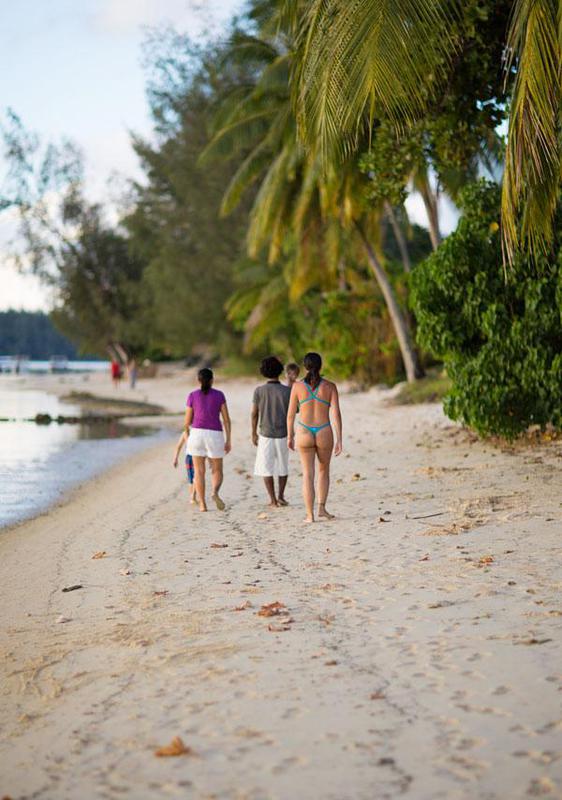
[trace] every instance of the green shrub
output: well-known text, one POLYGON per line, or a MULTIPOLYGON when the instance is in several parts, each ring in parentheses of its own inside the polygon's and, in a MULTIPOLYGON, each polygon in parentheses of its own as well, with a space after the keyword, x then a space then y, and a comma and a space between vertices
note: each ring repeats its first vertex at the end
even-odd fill
POLYGON ((460 202, 463 214, 456 229, 428 259, 418 266, 412 275, 412 302, 418 324, 418 342, 444 361, 453 386, 444 401, 444 410, 450 418, 461 421, 482 434, 496 434, 512 439, 532 424, 562 426, 562 254, 559 241, 552 255, 534 263, 520 258, 513 267, 503 268, 499 227, 499 188, 493 184, 481 181, 466 188, 460 202))

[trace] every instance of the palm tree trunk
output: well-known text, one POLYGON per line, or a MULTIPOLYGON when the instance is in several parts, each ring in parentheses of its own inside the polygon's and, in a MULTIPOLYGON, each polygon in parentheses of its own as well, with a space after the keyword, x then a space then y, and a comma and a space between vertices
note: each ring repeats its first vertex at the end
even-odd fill
POLYGON ((368 260, 385 300, 398 340, 408 382, 413 382, 425 375, 413 343, 409 325, 401 310, 388 277, 382 265, 359 223, 355 220, 355 226, 365 248, 368 260))
POLYGON ((399 223, 392 205, 387 201, 385 201, 385 209, 393 231, 401 256, 405 272, 411 272, 411 263, 407 241, 403 231, 399 223))
POLYGON ((439 222, 438 199, 436 194, 432 189, 428 182, 420 186, 420 193, 422 197, 428 219, 429 229, 429 234, 434 252, 438 248, 441 241, 441 236, 439 226, 439 222))

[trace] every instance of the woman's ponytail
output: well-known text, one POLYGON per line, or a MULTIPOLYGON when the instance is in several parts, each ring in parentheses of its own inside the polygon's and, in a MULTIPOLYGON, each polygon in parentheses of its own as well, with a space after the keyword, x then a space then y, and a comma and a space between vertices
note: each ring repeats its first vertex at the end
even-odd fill
POLYGON ((320 371, 322 367, 322 360, 320 354, 313 352, 311 352, 306 354, 303 360, 303 363, 307 371, 304 381, 314 390, 319 384, 321 380, 320 371))
POLYGON ((212 385, 213 379, 213 373, 211 369, 207 368, 201 368, 198 373, 198 379, 201 386, 201 390, 203 394, 207 394, 210 390, 212 385))

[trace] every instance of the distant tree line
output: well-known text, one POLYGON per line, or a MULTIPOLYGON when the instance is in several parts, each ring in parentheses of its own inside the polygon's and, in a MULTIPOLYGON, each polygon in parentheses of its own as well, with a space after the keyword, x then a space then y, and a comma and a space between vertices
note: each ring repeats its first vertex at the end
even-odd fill
POLYGON ((0 355, 26 355, 33 359, 44 360, 53 355, 61 355, 71 359, 76 358, 77 352, 71 341, 57 330, 47 314, 39 312, 9 310, 0 312, 0 355))

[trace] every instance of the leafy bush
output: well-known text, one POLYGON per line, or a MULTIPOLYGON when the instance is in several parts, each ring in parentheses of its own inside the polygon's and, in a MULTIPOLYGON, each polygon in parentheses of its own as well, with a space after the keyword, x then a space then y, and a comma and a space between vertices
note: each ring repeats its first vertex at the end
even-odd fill
POLYGON ((418 342, 444 361, 453 386, 445 399, 444 408, 449 417, 463 422, 483 434, 496 434, 512 439, 532 424, 562 426, 562 253, 558 241, 554 254, 535 263, 520 258, 512 268, 503 269, 499 228, 499 188, 493 184, 482 181, 469 186, 462 194, 460 203, 463 214, 456 229, 428 259, 417 267, 412 276, 412 301, 418 324, 418 342))

